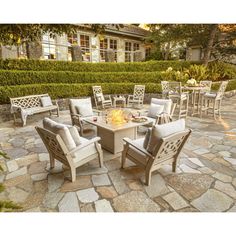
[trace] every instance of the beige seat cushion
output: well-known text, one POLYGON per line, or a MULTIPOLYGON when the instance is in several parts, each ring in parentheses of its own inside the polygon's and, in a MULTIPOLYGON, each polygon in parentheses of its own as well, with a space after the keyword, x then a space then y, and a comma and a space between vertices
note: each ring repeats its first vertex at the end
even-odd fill
MULTIPOLYGON (((95 147, 95 144, 93 143, 85 147, 80 150, 79 150, 72 155, 73 161, 76 163, 92 155, 97 153, 97 151, 95 147)), ((87 140, 89 139, 86 139, 82 137, 80 137, 81 144, 83 144, 89 141, 87 140)), ((98 145, 100 145, 99 143, 98 145)))
POLYGON ((44 118, 43 121, 43 127, 48 130, 56 134, 60 135, 60 136, 69 150, 71 150, 75 148, 76 146, 80 144, 80 137, 78 132, 76 128, 71 126, 66 126, 68 125, 58 123, 48 118, 44 118))
POLYGON ((152 103, 155 104, 160 105, 164 105, 163 112, 169 114, 170 116, 171 112, 172 100, 170 99, 162 99, 152 98, 151 101, 151 105, 152 103))
MULTIPOLYGON (((144 165, 146 165, 148 160, 148 158, 145 154, 138 150, 134 147, 130 145, 129 146, 129 150, 128 148, 127 155, 128 155, 132 157, 138 161, 140 163, 144 165)), ((132 142, 141 149, 143 149, 143 146, 144 140, 142 137, 141 139, 137 139, 133 141, 132 142)))
POLYGON ((205 93, 204 95, 205 97, 214 98, 216 97, 216 94, 214 93, 205 93))
POLYGON ((147 147, 147 151, 151 153, 154 157, 155 156, 160 147, 161 142, 160 144, 161 139, 178 132, 184 131, 185 129, 185 119, 182 119, 168 123, 160 125, 157 125, 153 127, 151 133, 149 141, 147 147))

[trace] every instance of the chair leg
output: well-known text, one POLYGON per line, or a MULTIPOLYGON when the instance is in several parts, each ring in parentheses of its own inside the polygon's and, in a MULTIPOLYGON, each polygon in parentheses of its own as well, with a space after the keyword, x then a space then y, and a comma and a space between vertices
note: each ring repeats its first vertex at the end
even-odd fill
POLYGON ((145 183, 148 187, 150 185, 151 181, 151 171, 150 170, 146 170, 145 175, 145 183))
POLYGON ((70 172, 71 170, 71 181, 74 182, 76 181, 76 169, 71 167, 70 172))
POLYGON ((124 168, 125 166, 126 158, 126 154, 128 150, 129 146, 130 145, 126 144, 125 143, 124 148, 122 152, 121 161, 121 168, 124 168))
POLYGON ((122 169, 125 168, 126 156, 126 151, 125 154, 123 150, 121 160, 121 167, 122 169))
POLYGON ((50 159, 50 167, 51 169, 55 167, 55 159, 51 156, 53 155, 49 155, 50 159))
POLYGON ((179 106, 179 114, 178 118, 180 119, 181 118, 182 108, 183 103, 182 99, 180 99, 179 106))
POLYGON ((176 172, 177 166, 177 161, 173 161, 172 166, 172 172, 176 172))
POLYGON ((213 116, 215 120, 216 118, 216 99, 213 104, 213 116))
POLYGON ((99 165, 101 169, 103 166, 103 152, 100 147, 98 143, 96 141, 95 146, 95 147, 98 153, 99 165))

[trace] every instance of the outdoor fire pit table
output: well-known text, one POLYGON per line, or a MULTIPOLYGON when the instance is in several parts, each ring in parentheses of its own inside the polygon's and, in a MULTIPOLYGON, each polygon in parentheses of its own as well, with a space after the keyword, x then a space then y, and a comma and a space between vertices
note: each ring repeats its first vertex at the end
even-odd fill
POLYGON ((106 117, 104 116, 97 116, 99 117, 88 118, 84 119, 84 121, 97 127, 97 136, 101 137, 100 143, 101 143, 102 148, 103 148, 110 152, 114 154, 116 154, 122 151, 123 149, 123 137, 127 137, 131 139, 136 139, 137 137, 137 127, 145 125, 151 122, 149 118, 147 117, 142 117, 146 119, 146 121, 140 122, 134 122, 130 120, 130 121, 124 123, 118 124, 110 122, 107 122, 106 117))

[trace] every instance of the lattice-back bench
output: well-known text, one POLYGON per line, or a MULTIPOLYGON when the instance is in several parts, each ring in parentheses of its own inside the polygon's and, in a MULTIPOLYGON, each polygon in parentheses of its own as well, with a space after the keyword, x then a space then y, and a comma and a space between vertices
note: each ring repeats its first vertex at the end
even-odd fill
POLYGON ((32 95, 20 97, 10 98, 11 108, 11 113, 13 114, 14 120, 14 124, 16 121, 16 113, 20 113, 23 126, 26 125, 26 122, 28 115, 31 115, 44 112, 49 111, 50 115, 52 115, 52 111, 55 111, 57 116, 59 116, 59 109, 58 105, 56 101, 52 102, 51 99, 48 94, 41 94, 39 95, 32 95))

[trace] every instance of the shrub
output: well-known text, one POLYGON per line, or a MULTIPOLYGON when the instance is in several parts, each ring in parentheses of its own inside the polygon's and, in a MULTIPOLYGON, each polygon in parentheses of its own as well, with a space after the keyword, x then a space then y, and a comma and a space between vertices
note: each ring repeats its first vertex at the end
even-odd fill
MULTIPOLYGON (((92 84, 68 84, 58 83, 56 84, 31 84, 27 85, 5 86, 0 86, 0 103, 9 103, 9 97, 16 97, 29 95, 38 94, 49 93, 53 99, 61 98, 76 97, 88 96, 92 96, 92 84)), ((132 94, 134 87, 135 83, 101 83, 100 85, 102 86, 104 94, 132 94)), ((152 83, 145 83, 146 87, 146 93, 157 93, 161 92, 160 84, 152 83)))
POLYGON ((223 79, 236 79, 236 65, 234 65, 222 62, 213 62, 208 64, 210 65, 208 66, 209 70, 209 79, 211 79, 213 81, 217 81, 223 79))
POLYGON ((206 80, 208 77, 208 70, 207 66, 203 65, 191 65, 189 68, 184 70, 184 72, 189 76, 187 77, 192 78, 198 81, 202 80, 206 80))
POLYGON ((87 72, 130 72, 149 71, 147 72, 156 71, 160 71, 165 70, 170 66, 177 70, 178 70, 184 67, 187 68, 192 64, 199 64, 199 62, 181 61, 156 61, 138 62, 106 63, 108 62, 102 63, 95 63, 77 62, 55 61, 32 60, 24 59, 6 59, 4 60, 0 60, 0 69, 9 70, 20 70, 43 71, 64 71, 87 72))
POLYGON ((160 72, 87 72, 89 73, 81 72, 55 71, 49 72, 51 71, 14 71, 0 70, 0 85, 4 86, 5 85, 19 85, 28 84, 51 83, 109 83, 123 83, 127 82, 128 83, 160 83, 161 79, 160 72))

